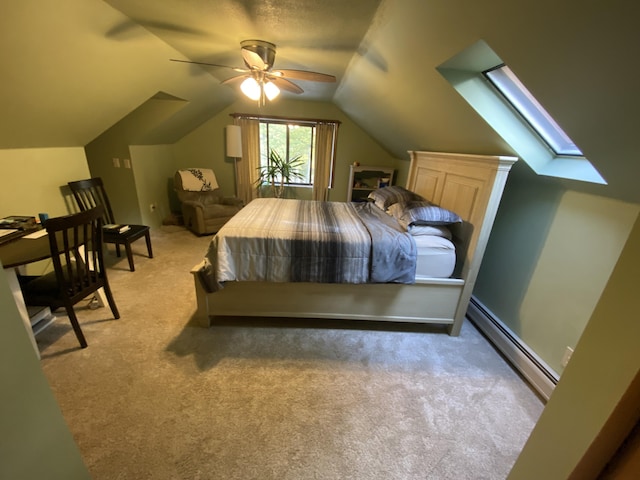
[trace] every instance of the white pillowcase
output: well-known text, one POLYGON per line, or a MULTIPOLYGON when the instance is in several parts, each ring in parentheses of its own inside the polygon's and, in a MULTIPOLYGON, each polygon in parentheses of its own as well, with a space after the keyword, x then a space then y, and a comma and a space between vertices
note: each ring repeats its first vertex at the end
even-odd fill
POLYGON ((414 236, 421 236, 428 235, 442 237, 451 240, 452 238, 452 234, 450 230, 445 226, 416 225, 408 225, 407 230, 408 233, 414 236))

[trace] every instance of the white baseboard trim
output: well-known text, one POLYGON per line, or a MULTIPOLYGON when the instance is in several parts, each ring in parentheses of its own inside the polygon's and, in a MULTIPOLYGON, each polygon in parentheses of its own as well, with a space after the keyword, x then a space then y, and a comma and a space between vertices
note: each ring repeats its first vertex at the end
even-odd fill
POLYGON ((472 296, 467 312, 467 316, 490 340, 495 346, 530 383, 537 392, 547 401, 550 397, 559 379, 558 375, 525 344, 499 319, 475 297, 472 296))

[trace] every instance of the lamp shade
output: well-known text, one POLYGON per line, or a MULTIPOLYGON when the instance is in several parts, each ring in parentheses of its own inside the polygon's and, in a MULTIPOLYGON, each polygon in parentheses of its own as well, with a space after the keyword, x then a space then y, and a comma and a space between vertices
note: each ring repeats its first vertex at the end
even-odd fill
POLYGON ((228 157, 241 158, 242 156, 241 127, 237 125, 227 125, 226 128, 226 153, 228 157))
POLYGON ((240 87, 243 93, 252 100, 260 100, 262 92, 261 86, 253 77, 249 77, 242 82, 240 87))
POLYGON ((274 99, 279 95, 280 91, 278 87, 277 87, 273 82, 269 81, 263 84, 264 91, 267 97, 270 101, 274 99))

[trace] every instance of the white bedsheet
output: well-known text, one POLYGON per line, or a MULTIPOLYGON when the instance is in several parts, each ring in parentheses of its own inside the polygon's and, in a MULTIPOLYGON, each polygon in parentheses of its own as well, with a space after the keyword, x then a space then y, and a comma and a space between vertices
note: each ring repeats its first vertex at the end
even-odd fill
POLYGON ((456 259, 455 246, 451 241, 443 237, 430 235, 413 236, 416 243, 417 249, 417 253, 416 276, 447 278, 453 273, 455 267, 456 259))

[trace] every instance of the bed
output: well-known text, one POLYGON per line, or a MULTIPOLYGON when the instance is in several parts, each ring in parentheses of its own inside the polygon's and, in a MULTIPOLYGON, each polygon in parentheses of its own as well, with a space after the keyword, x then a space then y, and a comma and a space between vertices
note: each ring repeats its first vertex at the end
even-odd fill
MULTIPOLYGON (((222 249, 243 250, 232 243, 242 232, 252 228, 261 229, 260 217, 265 225, 279 225, 278 229, 296 228, 292 215, 283 207, 287 201, 276 199, 257 199, 252 202, 223 228, 212 240, 209 251, 203 260, 192 269, 195 285, 197 309, 194 318, 204 327, 212 326, 216 317, 233 316, 314 318, 445 324, 450 335, 459 335, 482 258, 509 171, 516 158, 507 156, 490 156, 418 151, 409 151, 411 160, 406 189, 459 216, 461 221, 448 225, 452 234, 453 256, 442 247, 446 242, 439 238, 435 249, 416 236, 398 253, 394 246, 391 264, 409 264, 398 271, 389 271, 382 255, 381 276, 371 278, 372 265, 378 265, 373 258, 365 259, 362 252, 382 249, 391 252, 390 244, 374 246, 367 244, 363 234, 349 232, 339 248, 328 248, 319 263, 327 262, 339 250, 346 259, 336 267, 349 273, 336 279, 322 272, 317 276, 300 277, 295 274, 291 277, 279 277, 276 260, 267 260, 262 266, 256 261, 255 248, 282 253, 299 247, 297 243, 274 247, 254 238, 254 245, 244 249, 252 253, 247 258, 233 257, 218 269, 218 254, 210 254, 222 249), (442 260, 435 271, 430 270, 433 258, 442 260), (248 270, 261 272, 256 278, 246 275, 248 270)), ((365 210, 363 216, 378 215, 375 208, 337 202, 327 202, 337 217, 359 215, 359 210, 365 210)), ((321 213, 305 214, 331 218, 322 234, 332 238, 343 233, 342 224, 326 211, 326 204, 321 213)), ((369 237, 384 237, 386 227, 373 226, 375 233, 369 237)), ((314 271, 313 264, 306 262, 300 272, 314 271)), ((404 245, 405 241, 400 236, 390 241, 404 245)), ((279 236, 278 232, 269 232, 267 237, 279 236)))

